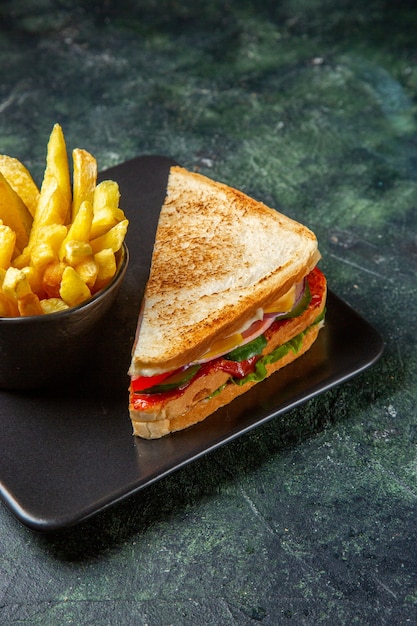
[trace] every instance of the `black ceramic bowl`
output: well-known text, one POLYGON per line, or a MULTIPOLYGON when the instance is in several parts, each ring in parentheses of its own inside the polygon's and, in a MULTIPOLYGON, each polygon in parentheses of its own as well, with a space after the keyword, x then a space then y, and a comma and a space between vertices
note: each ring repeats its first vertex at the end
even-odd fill
POLYGON ((84 303, 60 312, 43 315, 17 318, 0 318, 0 389, 32 389, 50 385, 59 379, 62 383, 79 372, 82 362, 87 359, 91 351, 98 326, 114 302, 116 298, 127 268, 129 257, 128 249, 125 244, 120 251, 116 275, 108 285, 84 303))

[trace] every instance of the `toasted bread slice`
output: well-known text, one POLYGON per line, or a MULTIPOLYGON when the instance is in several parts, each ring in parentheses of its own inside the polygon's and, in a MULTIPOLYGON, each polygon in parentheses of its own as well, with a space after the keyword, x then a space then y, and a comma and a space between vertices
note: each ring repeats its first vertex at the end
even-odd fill
POLYGON ((192 173, 180 167, 172 167, 169 176, 166 198, 160 214, 149 279, 147 285, 129 372, 131 376, 143 375, 148 376, 172 370, 192 362, 206 352, 217 338, 227 336, 235 332, 261 308, 286 293, 293 284, 299 282, 313 269, 320 257, 316 237, 308 228, 236 190, 196 173, 192 173))

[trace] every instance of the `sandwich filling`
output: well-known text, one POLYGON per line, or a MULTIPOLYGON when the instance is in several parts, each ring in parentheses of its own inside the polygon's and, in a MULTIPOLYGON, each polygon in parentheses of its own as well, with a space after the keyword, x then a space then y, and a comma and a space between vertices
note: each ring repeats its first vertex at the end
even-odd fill
MULTIPOLYGON (((228 337, 216 341, 207 352, 194 362, 175 370, 151 376, 132 376, 130 388, 130 408, 134 411, 145 412, 152 411, 153 407, 177 398, 184 394, 190 385, 202 377, 221 371, 227 375, 227 381, 211 395, 221 392, 227 384, 243 385, 250 381, 259 382, 268 376, 266 366, 284 357, 289 350, 298 351, 305 335, 311 326, 301 330, 293 338, 269 351, 268 346, 272 338, 285 325, 308 310, 320 309, 326 294, 326 279, 316 266, 301 283, 294 286, 283 296, 264 310, 259 308, 255 317, 244 325, 239 331, 228 337)), ((313 325, 322 323, 324 318, 323 309, 314 320, 313 325)))

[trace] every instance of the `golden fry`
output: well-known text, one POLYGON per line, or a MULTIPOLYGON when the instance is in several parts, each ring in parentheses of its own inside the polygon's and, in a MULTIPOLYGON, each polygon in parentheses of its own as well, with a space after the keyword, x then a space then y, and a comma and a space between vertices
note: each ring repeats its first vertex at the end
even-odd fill
POLYGON ((94 191, 96 187, 97 173, 97 163, 95 158, 88 152, 82 149, 74 149, 72 153, 73 163, 73 189, 72 212, 72 222, 73 222, 83 202, 86 201, 93 203, 94 191))
POLYGON ((65 310, 70 307, 60 298, 45 298, 40 301, 40 305, 44 314, 48 314, 57 312, 65 310))
POLYGON ((0 155, 0 171, 17 195, 21 198, 28 209, 33 218, 35 214, 40 194, 38 187, 26 167, 16 158, 5 155, 0 155))
POLYGON ((100 251, 94 255, 94 259, 96 264, 98 268, 98 273, 96 278, 95 287, 96 291, 102 288, 107 285, 116 273, 117 265, 115 256, 114 251, 108 248, 100 251))
POLYGON ((98 268, 97 264, 94 259, 91 255, 86 258, 75 266, 77 272, 88 287, 92 292, 92 290, 96 291, 95 287, 95 283, 98 275, 98 268))
POLYGON ((58 260, 53 248, 50 244, 41 242, 36 245, 33 249, 31 253, 31 264, 39 270, 41 270, 52 263, 58 260))
POLYGON ((43 226, 36 230, 36 236, 31 234, 31 238, 33 241, 32 245, 28 245, 23 252, 23 253, 13 259, 13 266, 21 269, 31 264, 38 266, 45 265, 46 257, 46 250, 48 250, 48 254, 52 255, 50 261, 54 260, 58 261, 58 255, 61 244, 67 234, 67 227, 61 224, 51 224, 43 226))
POLYGON ((6 269, 0 268, 0 317, 14 317, 19 315, 16 298, 13 294, 4 293, 2 290, 2 287, 6 273, 6 269))
POLYGON ((2 291, 7 295, 13 298, 17 298, 31 292, 27 277, 23 270, 18 269, 13 267, 9 267, 6 271, 3 279, 2 286, 2 291))
MULTIPOLYGON (((59 257, 59 253, 62 243, 67 235, 67 227, 61 224, 52 224, 40 228, 30 253, 30 261, 34 266, 46 265, 47 258, 50 257, 48 262, 58 261, 59 257)), ((15 260, 14 265, 16 266, 20 259, 20 258, 15 260)), ((21 257, 25 258, 24 253, 21 257)))
POLYGON ((124 219, 124 215, 122 211, 113 207, 106 206, 99 211, 95 213, 92 224, 91 229, 91 239, 95 239, 105 234, 119 222, 124 219))
POLYGON ((16 239, 16 235, 14 231, 8 226, 0 223, 0 268, 6 269, 10 266, 13 254, 14 254, 16 239))
POLYGON ((120 192, 118 184, 114 181, 107 180, 102 182, 95 188, 93 205, 94 213, 90 238, 93 239, 103 235, 119 222, 125 218, 123 211, 119 207, 120 192))
POLYGON ((54 223, 40 227, 37 234, 37 241, 40 243, 46 243, 52 247, 57 255, 59 251, 60 246, 67 235, 68 229, 66 225, 54 223))
POLYGON ((44 179, 41 188, 41 197, 43 192, 44 183, 48 184, 51 178, 55 179, 61 192, 67 216, 70 210, 72 200, 72 196, 68 158, 64 135, 61 126, 55 123, 48 142, 47 150, 46 167, 44 175, 44 179))
POLYGON ((92 255, 92 249, 90 243, 81 242, 76 240, 72 240, 64 243, 61 248, 60 255, 60 260, 65 262, 70 266, 74 267, 83 261, 88 257, 92 255))
POLYGON ((43 311, 38 296, 32 292, 31 292, 24 295, 17 300, 19 313, 22 317, 38 315, 42 315, 43 311))
POLYGON ((23 268, 22 271, 26 277, 28 285, 32 291, 38 295, 43 294, 42 281, 43 275, 42 277, 42 272, 43 268, 39 269, 31 265, 23 268))
POLYGON ((40 306, 40 305, 38 296, 32 291, 28 276, 23 270, 19 270, 10 266, 5 274, 2 286, 2 292, 12 300, 16 299, 18 311, 21 316, 26 316, 44 314, 40 306))
POLYGON ((44 291, 48 297, 53 298, 58 298, 59 294, 60 286, 64 270, 67 267, 65 263, 57 261, 57 262, 51 264, 46 267, 43 274, 42 285, 44 291))
POLYGON ((115 214, 115 209, 111 207, 105 207, 97 212, 94 216, 93 222, 91 226, 91 239, 95 239, 104 235, 120 221, 115 214))
POLYGON ((66 238, 64 242, 72 240, 88 243, 90 239, 90 234, 93 217, 93 205, 88 201, 84 201, 79 209, 77 214, 69 228, 66 238))
POLYGON ((106 180, 99 183, 94 190, 93 205, 95 214, 101 209, 107 206, 116 208, 119 206, 120 194, 119 187, 117 182, 110 180, 106 180))
POLYGON ((64 271, 62 276, 61 285, 59 292, 61 298, 70 306, 76 306, 91 297, 91 293, 89 289, 75 269, 70 266, 67 266, 64 271))
POLYGON ((93 254, 95 254, 104 249, 109 248, 116 252, 122 247, 127 230, 128 224, 128 220, 124 219, 113 227, 105 234, 90 241, 93 254))
POLYGON ((67 215, 67 208, 61 191, 56 180, 51 178, 48 183, 43 185, 38 206, 38 210, 35 216, 29 239, 28 247, 29 253, 37 241, 40 235, 40 230, 47 226, 56 225, 64 225, 67 215))
POLYGON ((48 140, 46 167, 41 187, 38 204, 33 223, 28 246, 30 250, 36 242, 40 228, 50 225, 55 224, 61 225, 66 223, 70 215, 71 201, 71 189, 69 168, 66 147, 61 127, 56 123, 48 140))
POLYGON ((0 291, 0 317, 15 317, 19 315, 19 311, 18 309, 16 300, 7 296, 7 295, 0 291))
POLYGON ((27 208, 21 199, 11 187, 4 176, 0 172, 0 218, 4 224, 10 227, 16 234, 16 246, 21 252, 28 243, 30 231, 32 226, 32 217, 27 208))
POLYGON ((13 258, 12 265, 17 268, 20 269, 24 267, 29 265, 31 260, 31 255, 28 247, 26 247, 23 252, 22 254, 19 254, 13 258))

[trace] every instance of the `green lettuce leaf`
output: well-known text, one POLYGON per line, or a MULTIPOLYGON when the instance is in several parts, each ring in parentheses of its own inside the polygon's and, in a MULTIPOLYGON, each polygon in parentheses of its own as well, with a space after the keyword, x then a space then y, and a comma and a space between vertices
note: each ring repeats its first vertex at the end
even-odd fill
POLYGON ((261 353, 266 346, 267 345, 267 341, 263 334, 244 345, 239 346, 224 356, 225 359, 234 361, 239 362, 244 361, 248 359, 261 353))
POLYGON ((302 342, 307 330, 305 330, 284 344, 276 348, 270 353, 257 361, 254 371, 243 378, 239 379, 235 378, 231 379, 233 383, 240 386, 245 384, 248 382, 259 382, 263 380, 267 377, 267 370, 266 365, 273 363, 283 358, 291 349, 295 354, 301 349, 302 342))

